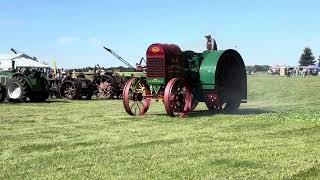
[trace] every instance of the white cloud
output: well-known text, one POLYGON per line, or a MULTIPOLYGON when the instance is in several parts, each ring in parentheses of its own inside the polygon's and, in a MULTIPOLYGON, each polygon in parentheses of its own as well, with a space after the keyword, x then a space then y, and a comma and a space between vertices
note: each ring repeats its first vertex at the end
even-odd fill
POLYGON ((61 36, 63 37, 59 37, 58 40, 59 44, 64 45, 69 45, 74 43, 80 40, 80 38, 73 37, 67 36, 61 36))
POLYGON ((88 39, 88 43, 96 46, 102 47, 105 43, 101 40, 100 40, 95 37, 92 37, 88 39))

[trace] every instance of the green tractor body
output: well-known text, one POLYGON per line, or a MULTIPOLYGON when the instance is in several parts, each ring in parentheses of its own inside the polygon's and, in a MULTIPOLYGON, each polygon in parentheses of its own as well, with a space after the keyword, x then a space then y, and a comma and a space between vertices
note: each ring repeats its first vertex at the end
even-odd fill
POLYGON ((40 102, 44 101, 48 98, 49 94, 48 87, 49 89, 48 83, 45 77, 41 76, 38 72, 26 73, 20 73, 13 71, 0 71, 0 100, 3 101, 6 99, 11 102, 20 102, 25 101, 28 99, 35 102, 40 102))

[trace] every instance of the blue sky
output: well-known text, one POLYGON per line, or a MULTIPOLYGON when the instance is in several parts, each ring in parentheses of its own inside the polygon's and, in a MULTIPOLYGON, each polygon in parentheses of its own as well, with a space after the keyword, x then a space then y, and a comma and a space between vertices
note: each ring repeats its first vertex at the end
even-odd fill
POLYGON ((244 0, 240 1, 232 0, 225 1, 211 0, 184 1, 176 0, 146 0, 126 1, 122 0, 112 1, 66 1, 58 0, 52 1, 26 0, 1 0, 0 5, 0 53, 8 53, 11 47, 35 56, 50 63, 54 57, 59 66, 67 68, 90 66, 97 64, 104 66, 117 66, 123 64, 102 49, 101 45, 108 46, 131 63, 135 64, 140 58, 145 56, 145 51, 149 45, 156 42, 165 43, 174 43, 178 45, 184 50, 192 50, 200 52, 205 49, 205 42, 204 35, 211 34, 217 39, 219 49, 235 48, 239 51, 248 65, 259 64, 296 65, 304 47, 309 45, 317 58, 320 54, 320 1, 312 0, 284 0, 280 1, 272 0, 265 1, 261 0, 244 0))

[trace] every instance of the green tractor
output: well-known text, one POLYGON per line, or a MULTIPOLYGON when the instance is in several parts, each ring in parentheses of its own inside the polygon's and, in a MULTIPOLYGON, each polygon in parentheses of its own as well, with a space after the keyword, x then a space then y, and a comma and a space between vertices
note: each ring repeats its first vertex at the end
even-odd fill
POLYGON ((231 49, 225 50, 218 50, 215 42, 210 36, 206 36, 207 40, 207 50, 201 53, 197 53, 192 51, 182 51, 177 45, 171 44, 152 44, 148 49, 146 53, 147 60, 146 77, 134 78, 130 79, 126 84, 123 91, 123 104, 126 111, 129 115, 136 116, 143 116, 148 110, 152 100, 161 101, 164 103, 165 109, 169 116, 185 117, 196 108, 198 102, 204 102, 211 113, 233 113, 237 111, 241 103, 246 103, 247 99, 247 80, 245 66, 244 62, 240 54, 236 51, 231 49))
POLYGON ((45 77, 41 76, 40 72, 35 71, 31 72, 29 69, 25 69, 25 70, 21 72, 17 72, 14 67, 15 67, 15 61, 12 61, 12 71, 0 71, 0 102, 3 102, 6 98, 10 102, 23 102, 28 100, 28 99, 32 102, 44 102, 49 96, 49 88, 48 83, 45 77))

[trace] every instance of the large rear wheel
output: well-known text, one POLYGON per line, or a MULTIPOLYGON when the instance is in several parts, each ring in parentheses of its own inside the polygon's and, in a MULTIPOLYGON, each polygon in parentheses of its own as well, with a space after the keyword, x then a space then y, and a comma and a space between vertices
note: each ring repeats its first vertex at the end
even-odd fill
POLYGON ((149 86, 144 79, 136 78, 131 78, 126 84, 123 91, 123 104, 126 111, 129 115, 136 116, 143 116, 148 110, 150 106, 151 101, 151 97, 146 97, 146 96, 151 94, 149 86))
POLYGON ((35 94, 29 95, 29 97, 30 101, 35 102, 45 102, 49 97, 49 84, 46 78, 42 77, 41 78, 41 83, 42 91, 35 94))
POLYGON ((192 101, 192 92, 190 86, 183 79, 177 78, 172 78, 168 83, 165 89, 164 100, 165 108, 168 115, 174 117, 176 116, 181 117, 185 117, 191 111, 192 101))
POLYGON ((190 110, 191 112, 194 111, 197 106, 199 102, 197 98, 195 96, 193 92, 192 94, 192 101, 190 110))
POLYGON ((26 100, 28 91, 28 86, 26 82, 22 77, 18 76, 17 77, 13 77, 7 84, 6 90, 7 92, 7 100, 11 102, 21 102, 26 100))
POLYGON ((233 113, 237 111, 238 110, 241 103, 241 96, 234 92, 229 91, 221 91, 213 90, 213 91, 205 93, 205 102, 210 112, 215 113, 233 113))

